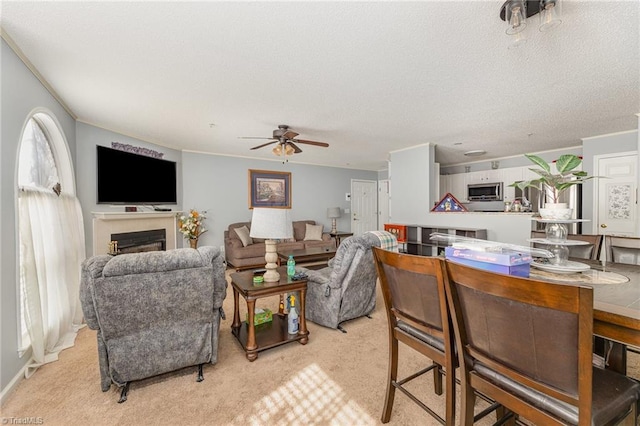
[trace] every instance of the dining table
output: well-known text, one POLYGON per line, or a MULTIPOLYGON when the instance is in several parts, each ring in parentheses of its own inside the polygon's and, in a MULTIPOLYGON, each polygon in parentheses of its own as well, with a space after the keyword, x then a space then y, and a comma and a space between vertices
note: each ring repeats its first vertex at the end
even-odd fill
POLYGON ((577 273, 558 273, 531 267, 530 278, 555 282, 587 285, 593 288, 594 294, 594 322, 593 329, 594 335, 604 338, 608 342, 607 356, 608 368, 626 374, 626 346, 640 347, 640 266, 620 263, 604 262, 596 260, 570 259, 591 266, 588 270, 577 273))

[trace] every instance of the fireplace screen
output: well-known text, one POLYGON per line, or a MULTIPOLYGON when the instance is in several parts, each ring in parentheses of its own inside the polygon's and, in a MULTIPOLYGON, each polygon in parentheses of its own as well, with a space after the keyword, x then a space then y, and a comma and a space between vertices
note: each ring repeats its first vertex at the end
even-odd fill
POLYGON ((166 250, 166 229, 153 230, 132 232, 111 234, 110 253, 115 254, 133 253, 151 251, 162 251, 166 250))

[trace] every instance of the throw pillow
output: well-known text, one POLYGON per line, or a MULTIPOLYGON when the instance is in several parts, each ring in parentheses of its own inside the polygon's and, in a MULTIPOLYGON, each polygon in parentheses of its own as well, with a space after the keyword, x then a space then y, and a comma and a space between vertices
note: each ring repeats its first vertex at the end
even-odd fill
POLYGON ((323 227, 323 225, 314 225, 306 224, 306 230, 305 234, 304 241, 313 241, 311 240, 318 241, 322 241, 323 227))
POLYGON ((249 234, 249 229, 245 226, 243 226, 239 228, 234 228, 235 231, 238 236, 242 242, 243 246, 245 247, 249 245, 253 244, 253 241, 249 234))

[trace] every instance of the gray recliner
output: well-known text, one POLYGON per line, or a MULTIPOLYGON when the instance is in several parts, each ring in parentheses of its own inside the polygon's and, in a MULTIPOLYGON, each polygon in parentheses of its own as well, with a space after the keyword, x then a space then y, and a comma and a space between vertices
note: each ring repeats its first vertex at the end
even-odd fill
POLYGON ((199 366, 198 381, 203 380, 202 364, 217 363, 219 327, 227 284, 224 273, 223 256, 218 248, 204 246, 197 249, 185 248, 173 250, 126 254, 116 256, 100 255, 86 259, 82 265, 80 296, 85 320, 90 329, 97 330, 97 338, 102 391, 108 391, 112 383, 123 388, 119 402, 126 401, 130 382, 191 366, 199 366))
POLYGON ((342 241, 333 259, 329 262, 329 266, 319 270, 313 270, 302 268, 297 268, 308 275, 308 286, 306 294, 305 313, 307 320, 326 327, 339 329, 346 332, 340 323, 363 316, 367 316, 374 310, 376 302, 376 292, 377 274, 371 247, 374 246, 391 249, 397 251, 397 240, 391 233, 384 231, 370 231, 358 236, 348 237, 342 241))

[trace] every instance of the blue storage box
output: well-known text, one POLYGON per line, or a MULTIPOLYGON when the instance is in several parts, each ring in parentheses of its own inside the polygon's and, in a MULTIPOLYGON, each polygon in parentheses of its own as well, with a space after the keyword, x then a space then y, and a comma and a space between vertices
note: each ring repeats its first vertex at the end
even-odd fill
POLYGON ((494 272, 529 278, 530 269, 530 265, 532 258, 531 254, 518 252, 498 253, 461 249, 453 247, 445 247, 445 257, 452 261, 469 266, 487 270, 494 272))

